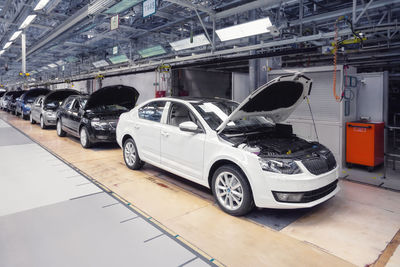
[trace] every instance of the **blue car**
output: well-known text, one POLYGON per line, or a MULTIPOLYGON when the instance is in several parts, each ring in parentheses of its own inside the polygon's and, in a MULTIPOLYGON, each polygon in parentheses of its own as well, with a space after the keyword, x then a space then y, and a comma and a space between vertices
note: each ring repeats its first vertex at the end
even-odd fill
POLYGON ((38 96, 47 94, 51 91, 50 90, 45 88, 33 88, 35 89, 31 89, 20 96, 17 100, 15 112, 15 115, 21 115, 21 118, 25 119, 29 118, 30 113, 32 104, 38 96))

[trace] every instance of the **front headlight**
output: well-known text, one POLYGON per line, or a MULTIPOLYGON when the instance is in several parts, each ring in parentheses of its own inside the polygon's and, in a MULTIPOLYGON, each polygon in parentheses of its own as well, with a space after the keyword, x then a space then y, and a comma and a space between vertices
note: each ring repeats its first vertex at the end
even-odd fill
POLYGON ((24 106, 28 109, 31 109, 31 104, 27 104, 24 106))
POLYGON ((108 124, 107 122, 101 122, 99 118, 95 118, 91 120, 91 125, 94 129, 99 130, 105 130, 107 128, 108 124))
POLYGON ((269 159, 259 158, 259 162, 262 169, 266 171, 275 172, 273 173, 290 174, 297 174, 302 173, 301 169, 299 167, 293 160, 289 159, 269 159))

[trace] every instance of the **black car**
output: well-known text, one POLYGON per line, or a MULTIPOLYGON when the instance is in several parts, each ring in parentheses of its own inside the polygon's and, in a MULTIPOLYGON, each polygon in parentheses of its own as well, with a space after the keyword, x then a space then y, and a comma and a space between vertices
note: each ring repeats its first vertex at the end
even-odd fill
POLYGON ((39 95, 44 95, 48 94, 51 90, 44 88, 34 88, 27 91, 23 94, 17 99, 15 111, 15 115, 17 115, 21 114, 21 118, 24 119, 28 118, 30 114, 32 104, 39 95))
POLYGON ((132 87, 121 85, 103 87, 89 96, 71 96, 66 99, 57 111, 57 132, 58 136, 63 137, 68 133, 80 138, 81 145, 85 148, 89 148, 92 144, 100 142, 116 142, 116 138, 115 133, 118 120, 121 114, 128 111, 134 107, 139 96, 138 91, 132 87))
POLYGON ((15 113, 17 102, 17 98, 18 98, 27 91, 12 91, 10 95, 9 99, 7 103, 6 109, 11 113, 15 113))

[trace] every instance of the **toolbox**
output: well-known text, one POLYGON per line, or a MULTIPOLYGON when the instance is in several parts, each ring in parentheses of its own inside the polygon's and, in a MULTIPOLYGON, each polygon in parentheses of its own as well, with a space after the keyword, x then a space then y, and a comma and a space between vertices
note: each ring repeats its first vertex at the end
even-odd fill
POLYGON ((346 123, 346 162, 348 167, 351 167, 353 163, 370 167, 368 169, 370 172, 374 167, 384 162, 384 122, 369 122, 355 121, 346 123))

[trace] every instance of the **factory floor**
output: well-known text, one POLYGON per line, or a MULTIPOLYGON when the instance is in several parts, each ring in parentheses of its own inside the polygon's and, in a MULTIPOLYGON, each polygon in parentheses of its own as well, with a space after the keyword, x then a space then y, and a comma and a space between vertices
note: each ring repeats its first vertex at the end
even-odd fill
MULTIPOLYGON (((23 133, 31 140, 58 157, 68 166, 72 168, 101 190, 101 194, 117 199, 120 204, 144 218, 150 218, 151 226, 174 237, 179 236, 180 240, 178 244, 185 250, 176 253, 191 253, 202 263, 231 266, 367 266, 399 266, 400 258, 399 244, 400 240, 400 193, 373 186, 341 180, 340 185, 342 189, 338 195, 320 206, 310 209, 290 211, 263 209, 256 210, 246 217, 238 218, 227 215, 216 206, 208 189, 203 188, 147 164, 141 171, 132 171, 125 166, 120 148, 112 144, 101 145, 86 150, 81 147, 78 139, 71 137, 59 138, 54 129, 41 130, 38 126, 1 111, 0 118, 23 133)), ((22 244, 34 247, 37 255, 50 253, 41 248, 42 240, 51 238, 60 242, 57 236, 46 236, 46 232, 38 225, 30 223, 29 230, 22 231, 18 236, 22 243, 25 238, 29 241, 22 244)), ((29 188, 34 188, 35 182, 41 180, 40 174, 30 176, 29 185, 23 190, 19 187, 14 188, 14 194, 19 193, 22 199, 25 194, 35 194, 29 188)), ((109 242, 105 232, 121 230, 113 228, 111 223, 103 222, 107 230, 95 227, 99 234, 92 241, 97 243, 102 241, 109 242)), ((83 240, 74 242, 63 242, 66 256, 72 248, 90 244, 87 236, 82 236, 83 240)), ((14 239, 6 227, 6 232, 0 231, 0 251, 4 251, 5 243, 14 239)), ((35 213, 35 209, 41 208, 40 199, 46 196, 40 194, 34 197, 39 206, 23 212, 35 213)), ((12 199, 5 197, 0 203, 0 208, 14 205, 12 199)), ((51 208, 46 216, 39 216, 45 225, 51 223, 51 208)), ((110 246, 105 253, 121 255, 117 247, 110 246)), ((9 216, 22 216, 20 212, 4 215, 0 214, 0 223, 9 216)), ((7 152, 0 152, 0 164, 10 156, 7 152)), ((79 205, 73 205, 68 208, 80 215, 79 205)), ((0 175, 0 190, 5 190, 4 177, 0 175)), ((3 256, 18 257, 17 253, 9 255, 0 255, 0 267, 3 256)), ((14 166, 16 171, 22 163, 17 161, 14 166)), ((80 221, 76 220, 74 225, 80 228, 80 221)), ((29 160, 21 155, 21 162, 29 160)), ((94 205, 85 210, 97 209, 94 205)), ((122 235, 121 243, 127 242, 122 235)), ((4 138, 0 135, 0 146, 4 138)), ((32 215, 31 220, 39 217, 32 215)), ((99 255, 88 254, 95 258, 99 255)), ((133 232, 126 229, 128 235, 133 232)), ((100 199, 92 202, 101 203, 100 199)), ((118 243, 118 236, 113 240, 118 243)), ((21 217, 19 223, 25 220, 21 217)), ((122 217, 115 216, 122 221, 122 217)))

